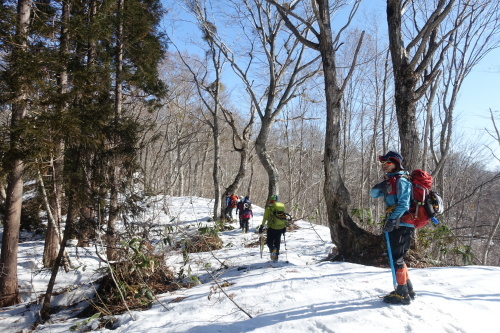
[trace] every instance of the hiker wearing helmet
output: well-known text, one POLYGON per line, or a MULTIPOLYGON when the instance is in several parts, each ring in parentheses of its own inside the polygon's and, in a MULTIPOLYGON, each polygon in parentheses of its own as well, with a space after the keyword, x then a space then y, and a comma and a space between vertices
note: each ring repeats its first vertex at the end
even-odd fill
POLYGON ((271 256, 271 260, 274 262, 278 261, 281 239, 281 235, 286 232, 286 219, 281 219, 277 217, 277 212, 285 212, 285 207, 283 203, 277 201, 277 195, 272 195, 269 199, 269 204, 266 206, 262 223, 258 230, 259 234, 262 234, 266 225, 267 225, 267 239, 266 243, 269 249, 271 256))
POLYGON ((384 302, 394 304, 410 304, 411 300, 416 296, 411 282, 408 275, 408 270, 404 260, 404 256, 410 248, 410 243, 414 236, 414 225, 400 221, 401 217, 408 211, 410 204, 412 186, 409 180, 405 176, 405 172, 402 164, 403 160, 402 156, 396 152, 390 151, 386 154, 378 157, 385 175, 385 180, 374 186, 371 190, 370 194, 372 198, 384 197, 385 203, 387 207, 385 220, 385 224, 383 228, 386 237, 391 266, 396 282, 395 290, 383 298, 384 302))

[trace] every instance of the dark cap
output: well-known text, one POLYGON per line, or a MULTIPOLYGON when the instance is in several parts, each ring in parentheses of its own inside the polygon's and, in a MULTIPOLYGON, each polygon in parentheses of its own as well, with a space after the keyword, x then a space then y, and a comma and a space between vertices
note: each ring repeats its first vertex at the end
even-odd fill
POLYGON ((402 156, 398 153, 396 152, 390 151, 384 155, 378 157, 379 161, 384 161, 391 160, 397 163, 402 171, 404 168, 402 164, 403 160, 402 156))

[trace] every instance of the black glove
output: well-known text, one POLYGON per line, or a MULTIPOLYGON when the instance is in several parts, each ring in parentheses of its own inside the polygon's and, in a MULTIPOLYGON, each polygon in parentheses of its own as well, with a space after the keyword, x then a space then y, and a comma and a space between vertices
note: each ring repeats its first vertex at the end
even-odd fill
POLYGON ((262 234, 264 229, 264 227, 262 224, 258 229, 259 234, 262 234))
POLYGON ((389 185, 389 182, 386 180, 383 181, 379 183, 374 186, 373 185, 373 189, 377 189, 384 193, 387 193, 389 185))
POLYGON ((284 235, 286 232, 286 227, 282 229, 282 234, 284 235))
POLYGON ((384 233, 385 232, 389 232, 393 231, 396 225, 396 220, 394 219, 391 219, 387 220, 383 228, 384 233))

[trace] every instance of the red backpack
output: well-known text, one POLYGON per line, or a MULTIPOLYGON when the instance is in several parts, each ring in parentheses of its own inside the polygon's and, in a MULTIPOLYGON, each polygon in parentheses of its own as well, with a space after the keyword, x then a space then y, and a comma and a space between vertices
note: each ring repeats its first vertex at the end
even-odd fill
POLYGON ((425 171, 420 169, 416 169, 411 173, 410 180, 412 188, 410 207, 407 213, 406 213, 401 217, 401 221, 406 223, 413 224, 415 228, 423 228, 434 216, 443 212, 443 202, 439 194, 431 190, 433 178, 430 174, 425 171))
POLYGON ((230 202, 229 207, 236 208, 238 201, 239 198, 238 197, 233 195, 234 196, 230 196, 230 202))

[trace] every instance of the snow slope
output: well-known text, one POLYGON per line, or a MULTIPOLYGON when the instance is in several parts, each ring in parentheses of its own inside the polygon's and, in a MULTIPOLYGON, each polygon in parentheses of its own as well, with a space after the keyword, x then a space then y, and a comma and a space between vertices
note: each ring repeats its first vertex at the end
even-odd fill
MULTIPOLYGON (((51 321, 36 327, 33 331, 54 332, 69 332, 72 325, 78 325, 76 331, 111 332, 205 332, 298 332, 472 332, 495 331, 500 310, 500 293, 497 283, 500 279, 500 267, 477 266, 415 269, 410 268, 410 275, 418 296, 409 306, 383 304, 380 297, 392 290, 391 270, 347 263, 322 261, 332 248, 328 228, 302 221, 296 222, 300 229, 286 234, 286 245, 282 242, 282 254, 278 263, 269 263, 267 248, 262 259, 258 247, 246 247, 259 239, 254 231, 262 219, 263 209, 255 206, 250 233, 244 234, 238 229, 221 233, 225 248, 211 253, 191 254, 189 263, 192 270, 202 283, 195 287, 157 296, 162 305, 155 303, 150 310, 120 315, 114 330, 97 329, 97 319, 88 323, 73 317, 85 303, 74 303, 93 292, 87 283, 98 276, 97 268, 102 265, 94 254, 95 248, 69 248, 74 262, 81 265, 79 270, 59 274, 56 289, 62 293, 54 298, 53 305, 60 306, 51 321), (208 261, 211 267, 209 272, 203 268, 208 261)), ((143 218, 161 228, 167 225, 190 226, 189 231, 208 224, 212 202, 207 199, 188 197, 176 198, 163 198, 150 205, 143 218)), ((35 239, 20 243, 19 280, 25 303, 44 293, 49 275, 39 270, 44 241, 35 239)), ((24 303, 16 306, 0 309, 0 332, 29 332, 41 304, 24 303)), ((182 265, 182 256, 171 249, 166 249, 168 264, 177 271, 182 265)))

